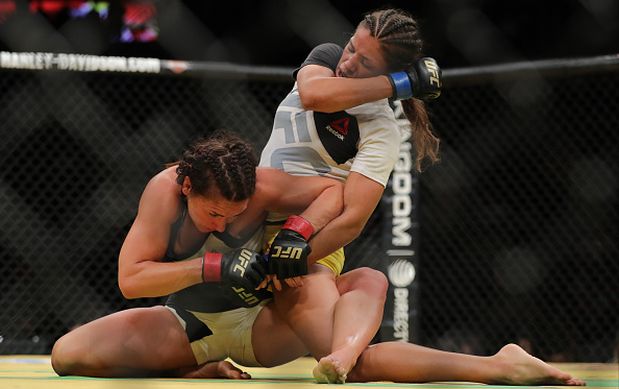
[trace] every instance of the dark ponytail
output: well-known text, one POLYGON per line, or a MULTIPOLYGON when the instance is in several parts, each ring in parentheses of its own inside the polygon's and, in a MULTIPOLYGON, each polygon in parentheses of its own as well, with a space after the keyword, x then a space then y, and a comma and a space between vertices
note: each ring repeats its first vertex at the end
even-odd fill
POLYGON ((416 170, 421 173, 422 167, 422 163, 425 158, 429 159, 431 163, 439 162, 439 151, 440 139, 433 133, 426 108, 423 101, 415 99, 401 101, 404 113, 411 124, 411 136, 416 153, 416 170))

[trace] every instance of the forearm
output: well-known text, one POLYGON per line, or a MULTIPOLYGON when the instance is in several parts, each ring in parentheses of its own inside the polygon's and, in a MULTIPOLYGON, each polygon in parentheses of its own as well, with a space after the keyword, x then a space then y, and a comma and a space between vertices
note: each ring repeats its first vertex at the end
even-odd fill
POLYGON ((313 228, 316 232, 321 230, 325 225, 342 213, 343 201, 343 194, 341 186, 338 184, 337 186, 333 186, 326 189, 311 203, 305 211, 299 215, 309 222, 310 222, 313 228))
POLYGON ((356 238, 360 234, 379 201, 382 195, 384 189, 382 185, 356 172, 351 172, 346 181, 344 189, 344 204, 342 214, 337 217, 330 222, 317 234, 311 239, 310 244, 312 250, 311 254, 308 258, 308 262, 312 263, 328 255, 349 243, 356 238))
POLYGON ((329 223, 310 240, 310 244, 312 251, 308 258, 308 263, 312 264, 350 243, 359 236, 365 224, 366 219, 361 220, 353 215, 344 211, 341 215, 334 219, 329 223))
POLYGON ((175 262, 169 262, 143 261, 132 264, 130 268, 125 270, 119 271, 119 286, 124 296, 129 299, 147 297, 156 297, 165 296, 201 282, 202 282, 202 258, 195 258, 190 260, 175 262))
POLYGON ((335 112, 351 108, 366 103, 391 97, 393 93, 393 89, 389 80, 385 75, 368 78, 321 77, 311 78, 299 84, 299 92, 302 103, 305 109, 323 112, 335 112))

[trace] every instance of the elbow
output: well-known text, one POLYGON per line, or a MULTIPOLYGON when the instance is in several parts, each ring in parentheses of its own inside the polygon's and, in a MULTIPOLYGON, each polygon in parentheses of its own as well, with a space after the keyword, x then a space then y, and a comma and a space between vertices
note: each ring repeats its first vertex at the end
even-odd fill
POLYGON ((316 93, 309 91, 300 89, 299 91, 299 95, 302 107, 306 110, 316 110, 316 105, 319 100, 319 98, 316 93))
POLYGON ((119 275, 118 282, 119 288, 122 294, 125 299, 134 299, 142 297, 139 294, 134 282, 133 283, 130 277, 124 276, 119 275))
POLYGON ((301 103, 304 109, 307 110, 317 111, 327 113, 332 113, 338 111, 333 105, 329 99, 329 96, 324 93, 320 91, 316 91, 312 89, 307 89, 303 90, 299 89, 299 95, 301 103))

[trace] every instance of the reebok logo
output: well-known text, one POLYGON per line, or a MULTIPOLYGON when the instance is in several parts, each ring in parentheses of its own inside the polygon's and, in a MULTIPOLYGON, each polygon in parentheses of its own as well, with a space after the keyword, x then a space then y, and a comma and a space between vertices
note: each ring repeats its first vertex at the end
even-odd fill
POLYGON ((321 142, 333 160, 338 164, 344 163, 357 154, 357 146, 360 139, 359 126, 356 118, 344 111, 337 112, 329 113, 313 112, 316 129, 321 142))
POLYGON ((339 133, 345 136, 348 132, 348 130, 350 119, 346 117, 346 118, 339 119, 334 121, 330 123, 331 128, 335 130, 339 133))
POLYGON ((328 131, 339 139, 343 141, 346 134, 347 136, 350 119, 348 118, 341 118, 343 119, 334 120, 325 127, 328 131))
POLYGON ((326 128, 329 132, 342 141, 344 140, 344 136, 340 133, 335 130, 329 125, 327 125, 326 128))

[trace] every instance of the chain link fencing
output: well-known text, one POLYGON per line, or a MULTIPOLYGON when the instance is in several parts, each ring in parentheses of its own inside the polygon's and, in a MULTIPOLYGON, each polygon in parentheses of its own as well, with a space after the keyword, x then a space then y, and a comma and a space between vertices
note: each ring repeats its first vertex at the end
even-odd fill
MULTIPOLYGON (((546 75, 533 71, 512 77, 446 74, 446 87, 440 99, 430 105, 431 118, 442 141, 442 162, 420 174, 417 204, 419 251, 416 339, 422 344, 447 350, 484 354, 494 353, 505 342, 518 342, 542 358, 557 361, 609 361, 616 352, 619 333, 619 262, 617 258, 619 169, 618 132, 619 72, 601 69, 589 73, 546 75)), ((218 128, 234 130, 253 142, 258 152, 268 139, 276 107, 292 86, 292 79, 283 73, 266 77, 239 72, 233 78, 209 70, 183 74, 139 74, 1 69, 0 74, 0 306, 0 354, 49 353, 55 339, 77 325, 122 309, 159 303, 161 299, 124 300, 116 281, 118 251, 135 215, 140 195, 149 178, 178 156, 191 141, 218 128)), ((383 268, 381 204, 367 225, 361 237, 347 248, 346 270, 360 266, 383 268)))

